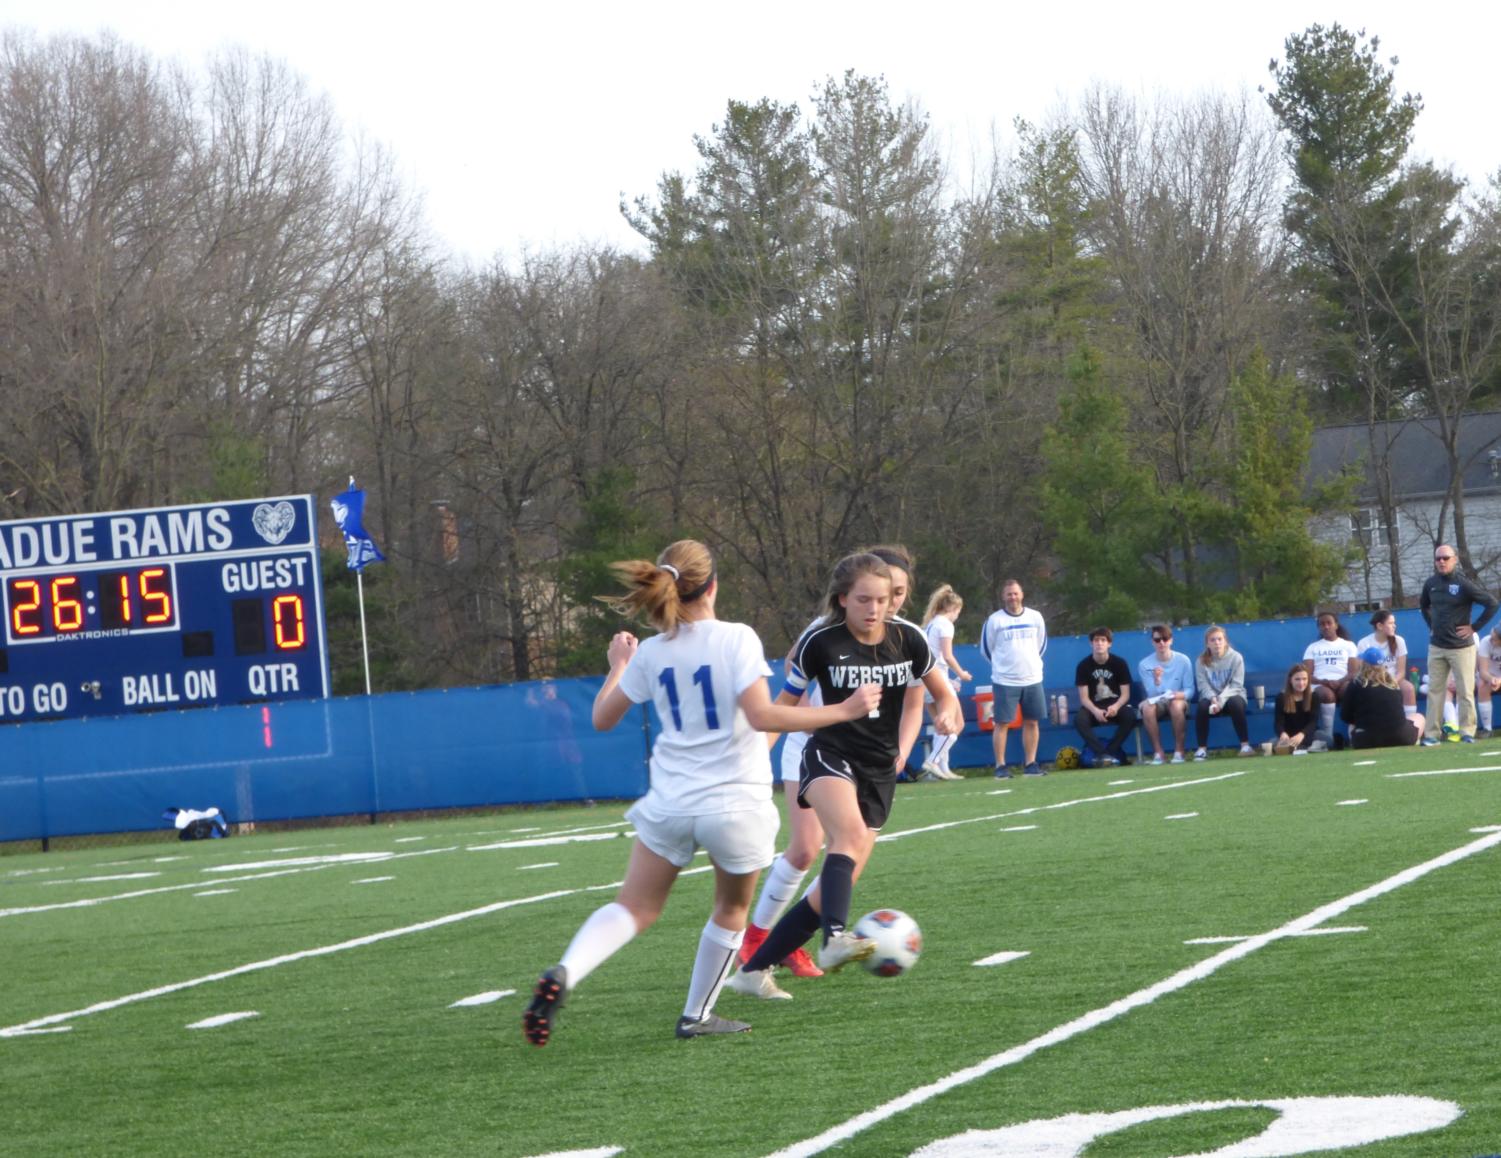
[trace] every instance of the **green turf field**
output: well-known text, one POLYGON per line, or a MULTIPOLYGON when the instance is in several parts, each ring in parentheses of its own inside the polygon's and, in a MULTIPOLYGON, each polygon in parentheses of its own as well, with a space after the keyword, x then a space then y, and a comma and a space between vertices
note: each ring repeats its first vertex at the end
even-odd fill
POLYGON ((1340 1154, 1469 1158, 1501 1152, 1501 1050, 1496 1046, 1501 966, 1501 743, 1409 750, 1071 772, 1030 780, 904 785, 853 908, 901 907, 922 922, 927 951, 908 977, 883 981, 856 969, 818 980, 782 979, 796 1000, 765 1004, 726 990, 718 1011, 754 1023, 751 1035, 679 1042, 673 1036, 711 887, 702 870, 684 876, 662 921, 586 980, 571 997, 545 1050, 523 1042, 518 1019, 532 983, 619 879, 628 852, 622 805, 0 858, 0 1152, 88 1154, 740 1155, 1123 1156, 1340 1154))

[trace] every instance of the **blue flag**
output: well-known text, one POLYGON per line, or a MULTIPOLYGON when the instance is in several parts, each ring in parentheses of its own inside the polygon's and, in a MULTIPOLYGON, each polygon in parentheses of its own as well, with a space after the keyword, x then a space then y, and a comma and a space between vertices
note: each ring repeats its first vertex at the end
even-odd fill
POLYGON ((336 522, 343 534, 348 552, 348 568, 360 572, 370 563, 384 561, 384 556, 363 527, 362 520, 365 497, 364 491, 352 487, 329 501, 336 522))

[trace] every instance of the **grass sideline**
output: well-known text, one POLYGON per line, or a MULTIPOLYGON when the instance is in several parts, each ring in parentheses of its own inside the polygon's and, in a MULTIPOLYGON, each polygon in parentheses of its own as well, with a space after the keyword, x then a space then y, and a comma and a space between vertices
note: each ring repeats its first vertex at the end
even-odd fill
POLYGON ((1501 847, 1486 847, 1395 885, 1322 923, 1364 931, 1202 944, 1185 941, 1265 934, 1488 837, 1471 830, 1501 825, 1501 744, 1069 772, 1040 779, 900 785, 891 823, 855 896, 855 910, 902 907, 923 924, 927 952, 909 977, 886 982, 855 971, 816 981, 784 980, 795 1001, 763 1004, 726 991, 719 1011, 755 1024, 746 1037, 679 1042, 672 1035, 711 887, 706 872, 684 876, 662 921, 584 982, 564 1008, 554 1042, 541 1051, 522 1042, 518 1018, 532 982, 620 878, 628 848, 620 806, 12 856, 0 861, 0 1138, 3 1151, 93 1154, 480 1154, 524 1157, 580 1150, 658 1156, 824 1153, 871 1155, 1024 1153, 943 1141, 1038 1120, 1191 1103, 1237 1103, 1222 1109, 1145 1121, 1086 1145, 1085 1158, 1158 1158, 1209 1151, 1256 1134, 1277 1117, 1267 1099, 1408 1096, 1456 1103, 1464 1113, 1442 1129, 1340 1149, 1341 1155, 1469 1158, 1501 1152, 1501 1073, 1495 1047, 1501 847), (1151 997, 1141 995, 1224 956, 1209 972, 1151 997), (204 1030, 185 1027, 227 1013, 257 1015, 204 1030), (1004 950, 1029 954, 1002 966, 974 964, 1004 950), (515 990, 489 1003, 454 1007, 455 1001, 515 990), (1090 1021, 1135 994, 1130 1009, 1090 1021))

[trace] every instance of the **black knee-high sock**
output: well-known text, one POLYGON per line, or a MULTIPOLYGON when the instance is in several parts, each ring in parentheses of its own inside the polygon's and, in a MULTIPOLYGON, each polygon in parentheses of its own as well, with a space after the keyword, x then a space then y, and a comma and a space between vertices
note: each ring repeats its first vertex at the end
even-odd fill
POLYGON ((825 942, 845 928, 848 919, 852 893, 855 862, 846 854, 827 854, 820 875, 820 887, 822 914, 822 926, 825 942))
POLYGON ((770 931, 762 944, 744 965, 743 969, 748 972, 762 970, 778 964, 787 956, 803 945, 820 927, 820 917, 805 896, 791 907, 770 931))

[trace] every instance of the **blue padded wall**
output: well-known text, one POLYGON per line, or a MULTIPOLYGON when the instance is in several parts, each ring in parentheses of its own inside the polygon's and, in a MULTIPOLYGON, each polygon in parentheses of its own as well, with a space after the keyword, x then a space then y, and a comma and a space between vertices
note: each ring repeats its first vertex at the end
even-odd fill
MULTIPOLYGON (((647 755, 658 724, 646 709, 636 709, 610 733, 598 734, 591 726, 591 708, 601 677, 542 682, 12 725, 0 727, 0 842, 80 834, 161 829, 165 807, 218 808, 233 822, 640 796, 648 786, 647 755)), ((1317 635, 1310 619, 1225 625, 1232 645, 1246 657, 1249 683, 1264 682, 1270 699, 1287 668, 1317 635)), ((1073 669, 1089 650, 1087 637, 1052 638, 1044 661, 1048 692, 1074 698, 1073 669)), ((970 724, 953 757, 957 766, 989 764, 991 740, 970 724)), ((1416 610, 1396 613, 1413 662, 1422 667, 1427 655, 1427 631, 1416 610)), ((1121 632, 1113 648, 1133 666, 1152 650, 1147 632, 1121 632)), ((1079 743, 1071 727, 1045 729, 1040 757, 1050 761, 1060 746, 1079 743)), ((1175 628, 1176 649, 1195 656, 1202 648, 1203 626, 1175 628)), ((990 681, 977 647, 963 644, 956 651, 979 685, 990 681)), ((1271 706, 1252 717, 1252 741, 1269 738, 1271 706)), ((1367 615, 1343 617, 1353 639, 1368 633, 1367 615)), ((967 718, 974 719, 973 684, 962 689, 967 718)), ((1222 743, 1229 721, 1215 722, 1214 742, 1222 743)), ((781 659, 773 661, 773 692, 781 685, 781 659)))

